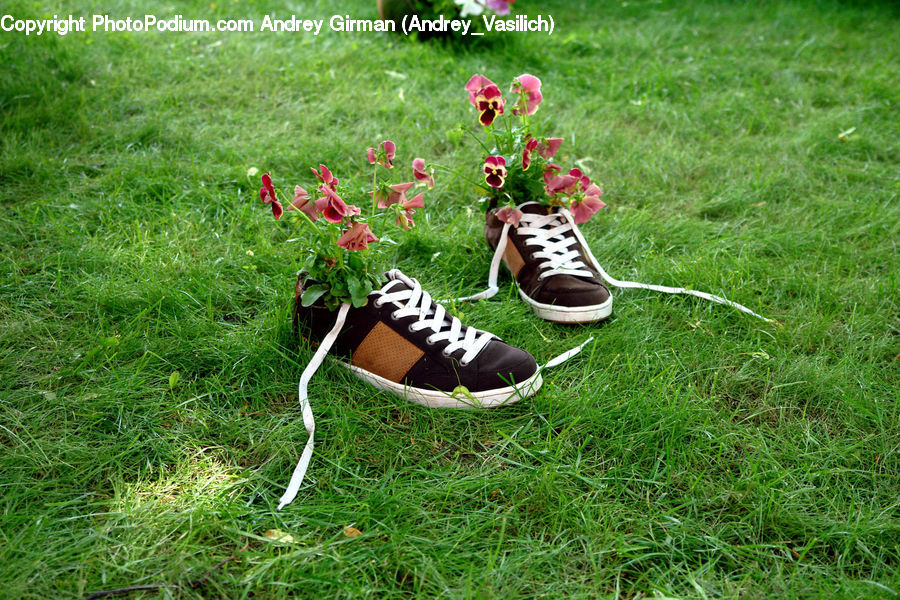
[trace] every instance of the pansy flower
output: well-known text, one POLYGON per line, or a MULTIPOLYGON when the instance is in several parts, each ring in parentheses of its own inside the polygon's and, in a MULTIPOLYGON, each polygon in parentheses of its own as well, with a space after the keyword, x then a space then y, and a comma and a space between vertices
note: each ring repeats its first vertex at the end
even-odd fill
POLYGON ((397 222, 405 231, 411 228, 409 227, 415 225, 412 218, 416 208, 424 208, 423 195, 424 194, 420 193, 408 200, 405 199, 398 204, 400 209, 398 213, 397 222))
POLYGON ((414 182, 406 182, 408 183, 394 184, 388 186, 387 190, 383 189, 378 189, 372 193, 373 197, 377 202, 378 208, 387 208, 393 204, 402 203, 406 201, 405 193, 414 185, 414 182))
POLYGON ((319 189, 325 196, 317 201, 316 204, 317 208, 322 212, 322 216, 330 223, 339 224, 346 217, 360 214, 360 209, 354 206, 346 204, 330 187, 323 185, 319 189))
POLYGON ((295 188, 293 202, 288 206, 288 210, 299 210, 305 213, 312 221, 316 221, 319 216, 319 212, 316 207, 316 203, 312 200, 311 196, 305 189, 298 185, 295 188))
POLYGON ((434 180, 432 174, 427 171, 424 159, 420 158, 415 158, 412 162, 413 176, 416 181, 426 182, 430 190, 434 187, 434 180))
POLYGON ((538 154, 542 156, 543 158, 548 159, 552 158, 558 151, 563 139, 564 138, 549 138, 539 141, 537 149, 538 154))
POLYGON ((497 219, 505 223, 509 223, 513 226, 518 227, 521 219, 523 215, 522 211, 514 207, 504 206, 496 211, 495 215, 497 219))
POLYGON ((496 117, 504 113, 504 100, 498 87, 495 84, 491 84, 477 91, 475 99, 475 106, 479 113, 479 122, 485 127, 490 126, 496 117))
POLYGON ((535 76, 528 74, 522 74, 514 79, 510 89, 512 93, 519 95, 519 99, 516 104, 513 110, 514 114, 519 115, 524 114, 531 115, 535 113, 543 99, 542 95, 540 91, 541 85, 541 81, 535 76))
POLYGON ((465 88, 469 95, 470 104, 474 106, 476 105, 476 98, 479 91, 488 86, 495 85, 492 81, 482 75, 475 74, 471 77, 465 86, 465 88))
POLYGON ((379 241, 377 237, 372 234, 368 224, 360 222, 354 222, 345 230, 337 241, 337 245, 348 250, 358 251, 368 249, 368 244, 372 242, 379 241))
POLYGON ((311 170, 316 177, 326 185, 330 187, 332 190, 336 190, 339 180, 333 176, 329 169, 324 164, 320 164, 321 173, 311 166, 311 170))
POLYGON ((282 216, 283 212, 282 206, 278 200, 275 193, 270 174, 266 173, 260 178, 263 186, 260 190, 260 197, 263 203, 271 204, 274 218, 277 220, 282 216))
POLYGON ((511 6, 515 0, 486 0, 485 4, 489 9, 493 11, 498 15, 508 15, 511 11, 511 6))
POLYGON ((600 200, 600 196, 603 192, 596 184, 589 184, 584 191, 584 196, 571 205, 571 210, 573 221, 577 224, 581 224, 587 222, 594 213, 606 206, 605 203, 600 200))
POLYGON ((550 178, 545 185, 545 191, 550 196, 554 196, 558 194, 566 195, 567 196, 573 194, 576 190, 576 186, 579 182, 578 178, 571 175, 557 175, 550 178))
POLYGON ((554 176, 558 175, 561 170, 560 166, 553 163, 548 163, 545 167, 543 175, 544 181, 546 185, 554 176))
POLYGON ((580 189, 585 190, 590 184, 590 180, 587 176, 583 174, 581 170, 577 168, 570 169, 569 175, 577 179, 581 185, 580 189))
POLYGON ((477 16, 482 14, 484 10, 484 6, 477 0, 454 0, 454 3, 459 6, 459 14, 460 18, 465 18, 469 16, 477 16))
POLYGON ((491 186, 497 188, 502 187, 507 176, 506 162, 504 157, 500 156, 490 156, 485 159, 483 169, 486 183, 491 186))
POLYGON ((583 192, 591 185, 590 180, 580 169, 574 168, 570 170, 568 174, 563 175, 559 175, 560 168, 557 165, 550 163, 544 171, 545 191, 550 196, 554 196, 560 194, 571 196, 579 192, 583 192))
POLYGON ((539 143, 537 139, 529 136, 522 154, 522 170, 524 171, 528 169, 530 165, 531 161, 531 154, 537 147, 539 143))
POLYGON ((367 160, 372 164, 378 163, 385 167, 385 168, 392 169, 393 165, 392 161, 395 155, 396 148, 394 142, 387 140, 381 143, 378 151, 371 147, 367 149, 367 160))

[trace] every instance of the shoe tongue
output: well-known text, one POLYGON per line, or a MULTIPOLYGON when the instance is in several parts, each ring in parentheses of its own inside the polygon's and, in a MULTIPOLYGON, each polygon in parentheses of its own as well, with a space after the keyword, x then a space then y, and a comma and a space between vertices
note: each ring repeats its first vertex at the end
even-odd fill
POLYGON ((518 206, 518 209, 527 214, 548 215, 555 211, 555 208, 543 205, 536 202, 527 202, 518 206))

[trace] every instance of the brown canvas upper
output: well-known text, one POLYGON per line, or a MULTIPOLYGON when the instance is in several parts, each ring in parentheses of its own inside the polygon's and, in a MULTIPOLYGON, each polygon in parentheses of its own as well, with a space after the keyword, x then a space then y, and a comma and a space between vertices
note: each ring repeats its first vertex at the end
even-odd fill
MULTIPOLYGON (((569 307, 590 306, 605 303, 610 297, 610 293, 599 274, 591 263, 580 243, 576 242, 573 248, 577 248, 582 257, 585 270, 592 273, 591 277, 559 274, 540 279, 542 260, 532 256, 538 248, 524 244, 527 237, 519 234, 516 227, 512 226, 509 230, 507 247, 504 253, 503 260, 525 294, 535 301, 544 304, 569 307)), ((495 208, 486 212, 485 235, 492 249, 496 250, 504 224, 495 215, 495 208)), ((529 203, 519 207, 524 213, 537 214, 550 214, 558 209, 533 203, 529 203)), ((574 232, 568 231, 563 236, 575 238, 574 232)))

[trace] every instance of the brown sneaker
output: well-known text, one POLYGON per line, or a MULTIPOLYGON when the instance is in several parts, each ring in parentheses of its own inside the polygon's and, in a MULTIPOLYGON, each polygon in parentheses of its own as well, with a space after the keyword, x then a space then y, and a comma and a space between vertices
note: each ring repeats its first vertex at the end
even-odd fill
MULTIPOLYGON (((506 246, 501 258, 518 284, 520 297, 528 303, 539 317, 549 321, 564 323, 585 323, 603 320, 612 313, 612 296, 582 243, 583 238, 576 234, 577 226, 556 209, 529 202, 518 207, 523 214, 518 226, 510 226, 506 246)), ((494 209, 486 214, 485 234, 491 247, 496 250, 501 240, 505 224, 496 217, 494 209)))
POLYGON ((461 301, 492 298, 498 291, 497 278, 500 261, 504 263, 516 279, 521 297, 530 304, 537 315, 546 320, 563 323, 586 323, 605 319, 611 314, 612 300, 607 285, 622 288, 642 289, 671 294, 683 294, 726 305, 769 322, 774 321, 724 297, 690 289, 649 284, 615 279, 602 268, 578 228, 572 215, 567 209, 546 207, 534 202, 529 202, 517 207, 522 214, 518 226, 503 222, 496 215, 496 209, 489 210, 486 216, 485 234, 494 252, 488 276, 488 288, 477 294, 455 299, 461 301))
MULTIPOLYGON (((446 408, 490 408, 512 403, 533 395, 543 383, 535 359, 525 351, 508 345, 489 333, 465 326, 425 293, 418 282, 395 269, 387 273, 388 281, 382 288, 371 293, 365 307, 347 309, 346 318, 333 343, 331 354, 339 359, 353 374, 376 387, 426 406, 446 408)), ((330 311, 323 306, 302 307, 300 301, 303 283, 298 279, 295 295, 294 322, 302 334, 315 342, 321 341, 335 326, 338 311, 330 311)))

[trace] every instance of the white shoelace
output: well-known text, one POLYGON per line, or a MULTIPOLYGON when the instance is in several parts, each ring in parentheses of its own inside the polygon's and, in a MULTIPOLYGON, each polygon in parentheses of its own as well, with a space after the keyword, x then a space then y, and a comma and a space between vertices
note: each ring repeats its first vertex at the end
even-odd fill
MULTIPOLYGON (((517 231, 520 235, 528 236, 524 243, 528 246, 535 246, 541 249, 534 253, 534 257, 542 259, 540 279, 560 274, 566 274, 589 277, 592 275, 586 268, 577 249, 571 249, 577 240, 581 245, 592 265, 606 283, 619 288, 637 288, 672 294, 684 294, 727 305, 768 322, 776 321, 762 316, 742 305, 722 297, 695 290, 618 280, 612 277, 601 267, 567 209, 561 207, 557 213, 546 215, 523 214, 517 231), (575 237, 564 236, 568 231, 572 231, 575 237)), ((487 299, 497 294, 499 290, 497 282, 500 262, 507 247, 510 225, 505 223, 489 269, 488 288, 480 293, 455 299, 461 301, 487 299)))
POLYGON ((487 332, 483 332, 467 326, 465 336, 461 334, 463 326, 458 318, 448 314, 442 305, 436 304, 428 293, 423 291, 418 281, 407 277, 397 270, 392 270, 388 275, 392 280, 379 291, 380 296, 374 303, 377 308, 391 301, 398 307, 392 314, 392 318, 397 319, 414 315, 418 319, 408 326, 411 332, 429 330, 433 333, 426 338, 426 343, 433 344, 443 340, 449 342, 442 352, 445 356, 449 356, 455 351, 462 348, 465 352, 460 359, 460 366, 467 366, 495 336, 487 332), (393 285, 403 282, 410 288, 393 285), (390 291, 394 287, 402 287, 396 291, 390 291), (446 322, 449 317, 449 328, 446 322))
POLYGON ((538 267, 543 270, 538 279, 560 274, 591 277, 592 273, 587 269, 577 248, 572 248, 579 241, 574 237, 568 237, 563 234, 573 230, 574 224, 565 221, 559 213, 544 215, 525 213, 521 218, 517 233, 526 237, 524 245, 540 248, 532 254, 534 258, 542 260, 538 267))
MULTIPOLYGON (((389 282, 375 293, 379 296, 374 302, 377 307, 389 302, 394 303, 397 308, 391 315, 396 319, 411 316, 418 317, 408 328, 412 331, 430 329, 433 333, 425 340, 430 344, 445 341, 449 342, 442 352, 447 356, 460 349, 465 350, 460 359, 460 365, 465 366, 478 355, 490 340, 494 338, 493 334, 468 327, 463 336, 461 320, 446 313, 443 307, 434 303, 429 294, 423 291, 418 281, 407 277, 398 270, 393 270, 388 273, 389 282)), ((308 396, 308 383, 319 367, 343 328, 350 305, 344 302, 340 307, 333 327, 322 341, 314 355, 302 373, 298 388, 298 397, 308 438, 300 459, 292 474, 288 487, 279 501, 278 510, 291 503, 295 498, 303 481, 312 457, 314 442, 315 422, 308 396)))

